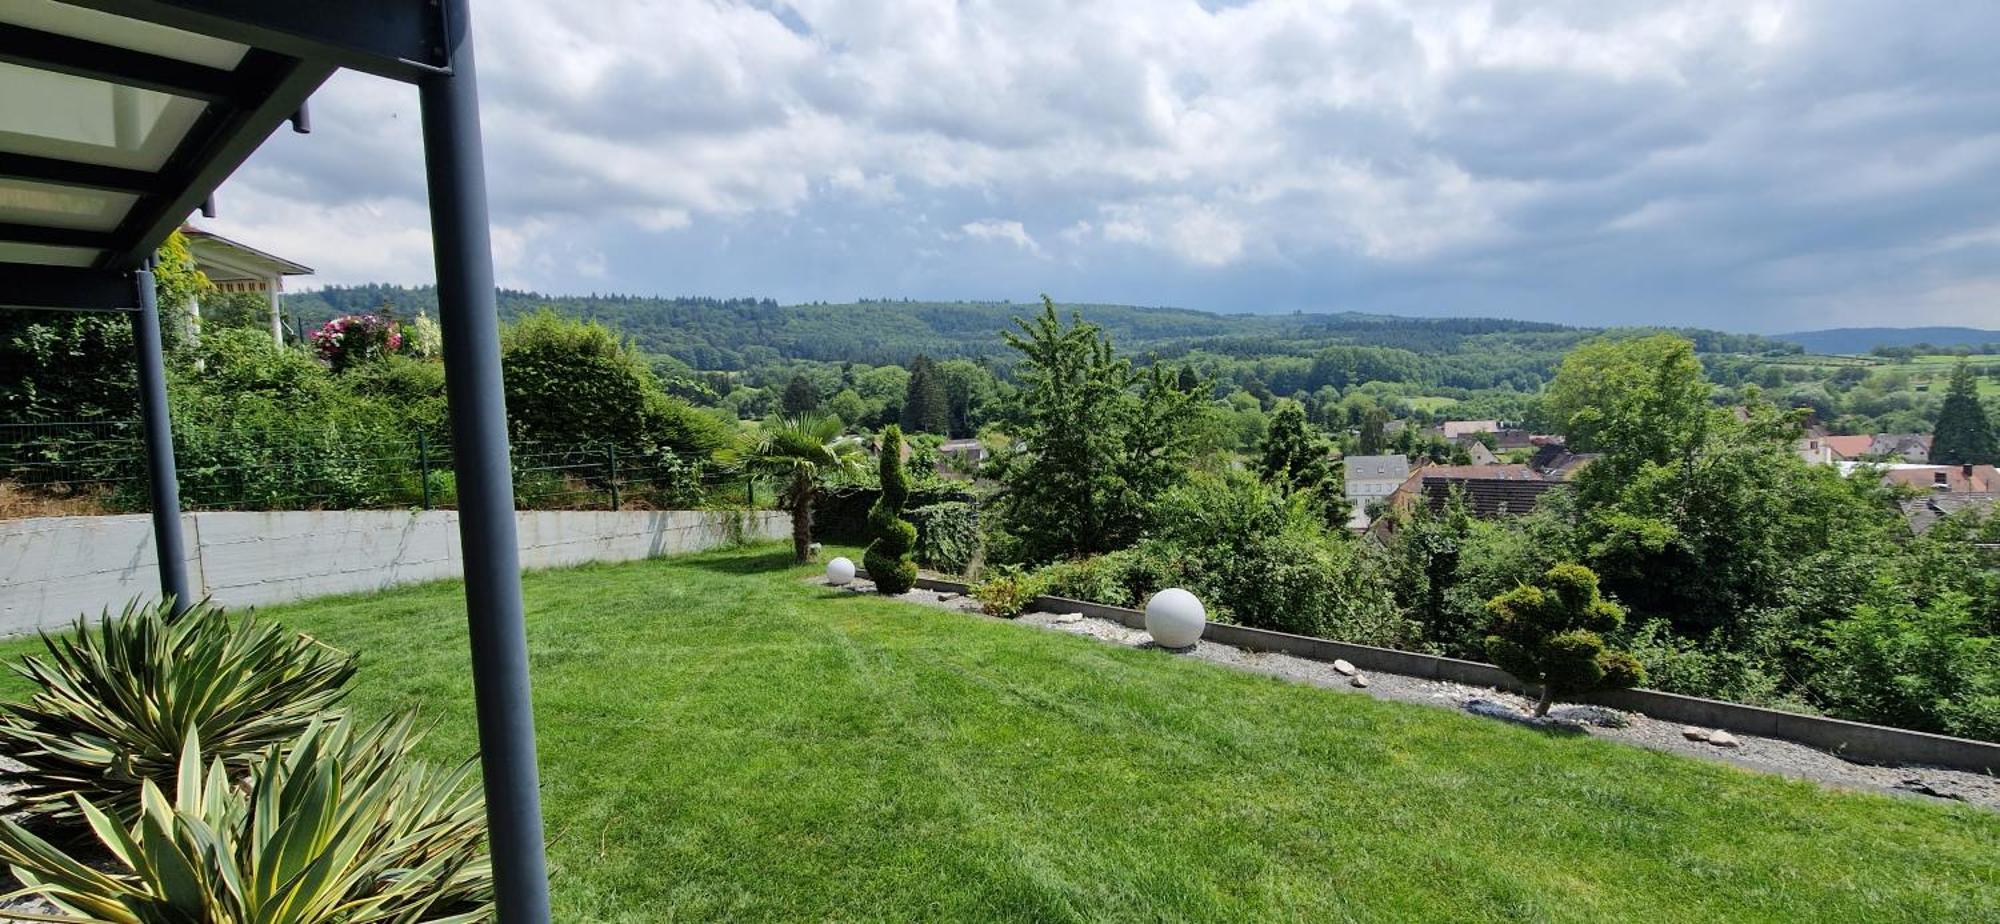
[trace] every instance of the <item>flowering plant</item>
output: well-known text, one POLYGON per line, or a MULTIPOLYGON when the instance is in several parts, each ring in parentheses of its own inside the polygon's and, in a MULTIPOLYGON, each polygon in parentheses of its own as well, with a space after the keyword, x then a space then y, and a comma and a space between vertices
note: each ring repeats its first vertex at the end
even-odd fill
POLYGON ((399 351, 404 343, 401 325, 386 317, 371 314, 336 317, 310 334, 315 353, 337 373, 366 361, 377 359, 399 351))

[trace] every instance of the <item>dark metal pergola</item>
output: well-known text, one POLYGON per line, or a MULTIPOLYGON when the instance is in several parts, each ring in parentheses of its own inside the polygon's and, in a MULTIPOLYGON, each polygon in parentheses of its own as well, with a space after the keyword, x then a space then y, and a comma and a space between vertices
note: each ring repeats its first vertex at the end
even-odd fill
POLYGON ((141 408, 162 593, 185 607, 191 596, 179 523, 179 502, 150 256, 274 130, 289 120, 304 132, 306 99, 338 68, 355 70, 418 86, 457 483, 480 755, 500 920, 544 923, 549 917, 536 762, 474 61, 467 0, 0 0, 0 305, 29 309, 126 312, 134 324, 141 408))

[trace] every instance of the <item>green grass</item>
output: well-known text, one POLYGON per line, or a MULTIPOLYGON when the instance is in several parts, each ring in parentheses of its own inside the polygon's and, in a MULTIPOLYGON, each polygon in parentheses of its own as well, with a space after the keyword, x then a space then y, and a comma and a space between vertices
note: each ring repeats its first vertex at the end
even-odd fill
MULTIPOLYGON (((1712 764, 1270 679, 1173 656, 816 587, 772 548, 532 574, 525 580, 556 910, 559 921, 854 920, 1421 920, 2000 921, 2000 815, 1974 809, 1834 791, 1712 764)), ((465 757, 474 747, 460 589, 452 583, 270 608, 284 622, 365 656, 354 705, 368 714, 415 705, 440 723, 428 746, 434 756, 465 757)), ((19 640, 0 646, 10 656, 33 647, 19 640)))

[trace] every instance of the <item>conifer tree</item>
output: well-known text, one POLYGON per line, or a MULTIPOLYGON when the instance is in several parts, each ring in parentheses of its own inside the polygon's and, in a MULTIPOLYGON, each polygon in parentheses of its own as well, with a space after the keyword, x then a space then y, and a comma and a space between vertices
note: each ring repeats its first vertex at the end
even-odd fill
POLYGON ((815 413, 820 403, 820 397, 814 385, 803 374, 795 374, 786 386, 781 398, 781 409, 786 416, 800 416, 815 413))
POLYGON ((912 362, 901 415, 902 429, 912 433, 948 434, 951 422, 951 405, 946 385, 933 361, 929 357, 919 354, 912 362))
POLYGON ((2000 457, 2000 442, 1996 442, 1993 424, 1978 398, 1976 377, 1967 363, 1961 360, 1954 370, 1934 427, 1930 461, 1936 464, 1962 465, 1993 463, 2000 457))
POLYGON ((912 557, 916 536, 915 526, 900 517, 910 491, 910 478, 904 469, 902 454, 904 444, 900 427, 890 425, 883 430, 880 461, 881 495, 869 513, 867 524, 870 543, 864 553, 864 566, 880 594, 899 595, 907 592, 914 586, 917 569, 912 557))

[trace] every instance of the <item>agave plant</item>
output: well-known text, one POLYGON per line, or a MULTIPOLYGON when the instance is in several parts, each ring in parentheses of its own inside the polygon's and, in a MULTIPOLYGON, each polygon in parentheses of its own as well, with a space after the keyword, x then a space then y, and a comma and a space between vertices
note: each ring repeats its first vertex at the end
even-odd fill
POLYGON ((171 782, 182 743, 193 735, 233 776, 240 777, 263 750, 297 737, 309 723, 339 701, 356 666, 352 657, 247 614, 237 617, 204 602, 175 617, 166 605, 144 606, 135 603, 93 628, 80 623, 72 635, 43 638, 48 658, 28 657, 14 668, 39 688, 27 701, 0 705, 0 749, 27 766, 18 776, 24 787, 15 793, 25 811, 71 815, 78 795, 128 821, 137 815, 143 781, 171 782))
POLYGON ((154 779, 143 780, 137 820, 126 826, 80 795, 73 803, 117 868, 105 872, 84 864, 9 820, 0 819, 0 856, 24 885, 14 896, 37 894, 62 909, 63 916, 14 915, 30 920, 132 924, 334 924, 403 924, 491 920, 491 866, 484 852, 483 802, 467 783, 471 763, 443 772, 408 756, 419 738, 406 715, 355 732, 345 718, 311 723, 291 749, 267 749, 245 782, 238 782, 224 760, 204 760, 198 740, 190 734, 179 756, 171 797, 154 779))

